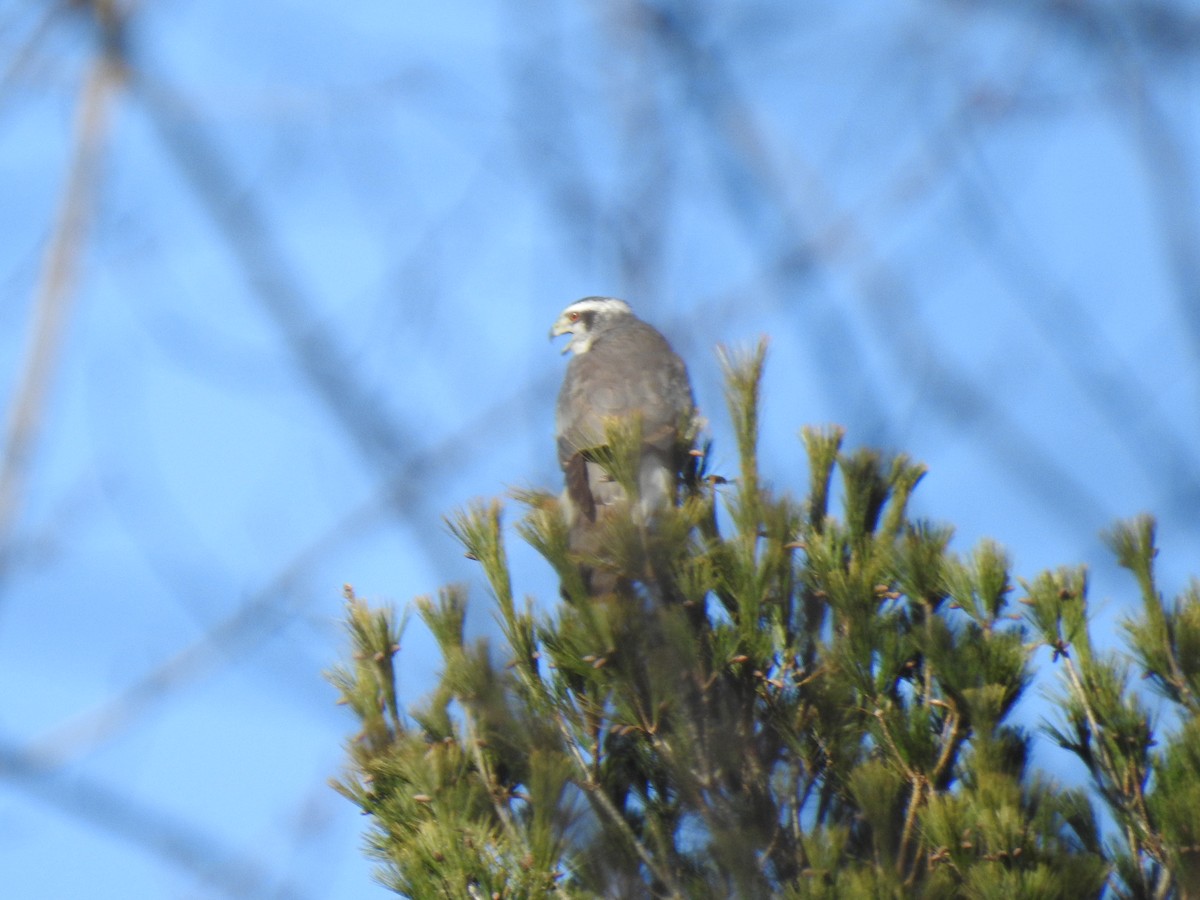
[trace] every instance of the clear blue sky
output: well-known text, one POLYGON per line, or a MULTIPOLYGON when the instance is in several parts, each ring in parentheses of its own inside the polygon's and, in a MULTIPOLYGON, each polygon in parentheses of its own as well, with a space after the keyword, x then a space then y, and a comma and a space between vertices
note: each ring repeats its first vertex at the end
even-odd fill
MULTIPOLYGON (((904 451, 930 465, 916 511, 957 525, 959 550, 988 535, 1007 545, 1024 577, 1048 565, 1088 562, 1104 627, 1110 629, 1135 596, 1096 536, 1116 518, 1150 510, 1160 517, 1164 587, 1177 591, 1200 566, 1200 235, 1200 13, 1194 3, 1163 3, 1182 18, 1163 31, 1119 4, 821 3, 323 3, 137 3, 125 35, 134 77, 114 89, 60 349, 6 549, 0 600, 0 865, 7 897, 382 897, 359 850, 365 820, 327 787, 353 724, 320 676, 341 653, 341 584, 395 605, 475 574, 439 523, 454 507, 518 484, 557 485, 551 412, 563 361, 545 335, 561 307, 588 293, 624 296, 684 354, 717 441, 717 468, 733 464, 713 347, 770 337, 761 456, 776 487, 803 492, 801 424, 844 423, 851 441, 904 451)), ((94 24, 61 3, 0 3, 0 396, 10 409, 28 353, 31 318, 72 157, 82 86, 98 50, 94 24)), ((410 702, 431 684, 437 661, 421 626, 413 624, 398 663, 410 702)), ((551 604, 556 589, 532 554, 514 546, 518 588, 551 604)), ((1064 780, 1080 774, 1046 748, 1036 759, 1064 780)), ((490 631, 484 594, 477 590, 473 628, 490 631)), ((1035 726, 1044 704, 1020 713, 1035 726)))

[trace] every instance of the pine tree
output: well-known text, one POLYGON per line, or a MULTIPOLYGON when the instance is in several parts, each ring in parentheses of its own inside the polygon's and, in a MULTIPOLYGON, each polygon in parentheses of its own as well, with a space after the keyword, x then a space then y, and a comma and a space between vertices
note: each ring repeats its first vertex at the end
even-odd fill
MULTIPOLYGON (((563 600, 540 607, 515 599, 498 502, 476 504, 452 518, 449 528, 484 572, 504 640, 503 650, 465 637, 466 590, 454 586, 414 604, 443 654, 439 685, 416 709, 400 711, 393 663, 405 622, 388 609, 371 609, 347 589, 353 660, 330 676, 361 723, 339 790, 372 817, 369 845, 385 885, 408 897, 860 897, 1085 898, 1106 890, 1128 897, 1200 896, 1200 586, 1166 608, 1153 578, 1153 523, 1146 518, 1115 528, 1109 541, 1142 588, 1144 615, 1126 625, 1135 662, 1175 713, 1175 734, 1156 752, 1152 710, 1133 688, 1128 664, 1094 650, 1087 626, 1085 572, 1065 569, 1024 583, 1019 604, 1005 552, 986 540, 964 556, 951 550, 951 528, 909 518, 907 504, 925 469, 903 456, 844 450, 841 430, 803 430, 810 486, 803 503, 762 483, 757 468, 758 395, 765 355, 764 347, 724 362, 741 469, 731 482, 705 471, 703 452, 681 504, 645 528, 634 516, 613 518, 595 555, 572 559, 560 501, 548 492, 518 492, 524 514, 515 528, 558 572, 563 600), (1105 841, 1088 791, 1064 789, 1027 767, 1032 737, 1007 720, 1029 685, 1033 655, 1046 644, 1064 673, 1063 719, 1049 733, 1083 760, 1114 826, 1105 841), (616 594, 592 600, 579 576, 581 565, 615 574, 616 594), (839 517, 830 508, 836 473, 845 495, 839 517)), ((617 435, 615 455, 637 452, 617 435)))

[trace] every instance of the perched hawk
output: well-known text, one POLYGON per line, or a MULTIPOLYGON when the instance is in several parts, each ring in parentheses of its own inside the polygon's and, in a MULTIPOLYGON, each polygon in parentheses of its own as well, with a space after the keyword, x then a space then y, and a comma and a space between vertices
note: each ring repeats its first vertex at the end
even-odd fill
POLYGON ((588 297, 571 304, 562 312, 550 332, 552 338, 568 333, 571 337, 563 352, 573 352, 557 399, 556 430, 559 461, 565 476, 565 495, 573 551, 595 552, 591 526, 605 510, 625 500, 623 488, 603 466, 595 453, 606 445, 606 428, 613 422, 640 420, 642 445, 637 478, 639 499, 636 511, 647 523, 658 509, 675 504, 680 475, 690 444, 695 407, 686 367, 660 332, 636 317, 626 303, 614 298, 588 297))

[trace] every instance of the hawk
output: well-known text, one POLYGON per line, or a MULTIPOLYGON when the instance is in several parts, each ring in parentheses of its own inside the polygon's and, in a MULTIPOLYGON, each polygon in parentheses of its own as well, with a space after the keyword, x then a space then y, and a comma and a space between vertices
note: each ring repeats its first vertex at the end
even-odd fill
POLYGON ((557 400, 556 429, 559 462, 565 474, 565 499, 572 551, 596 552, 595 524, 605 511, 627 500, 624 489, 602 464, 607 429, 614 423, 639 422, 642 443, 637 471, 638 501, 635 512, 648 524, 657 510, 676 504, 679 477, 691 445, 695 406, 686 366, 659 331, 637 318, 625 301, 604 297, 588 297, 570 304, 558 317, 549 336, 571 335, 562 353, 572 353, 557 400))

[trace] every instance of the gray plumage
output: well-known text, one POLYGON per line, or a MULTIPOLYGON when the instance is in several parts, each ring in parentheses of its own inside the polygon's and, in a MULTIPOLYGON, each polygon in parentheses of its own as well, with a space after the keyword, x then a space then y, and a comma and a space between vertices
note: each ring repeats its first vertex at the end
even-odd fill
POLYGON ((639 502, 635 511, 648 523, 657 510, 675 503, 681 470, 690 440, 695 405, 685 364, 658 330, 637 318, 625 302, 611 298, 589 297, 567 306, 552 328, 551 337, 570 333, 571 339, 563 352, 572 352, 556 406, 556 432, 559 460, 567 483, 564 494, 571 531, 571 549, 595 552, 594 540, 589 537, 589 527, 607 510, 626 500, 623 489, 596 458, 596 450, 606 445, 606 428, 612 423, 640 419, 642 445, 638 473, 639 502))

